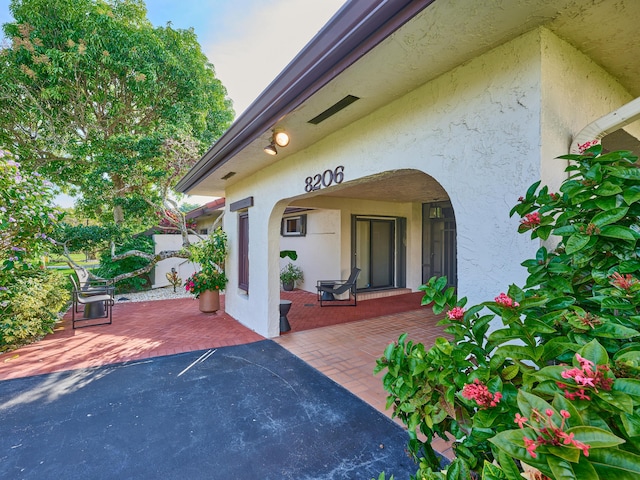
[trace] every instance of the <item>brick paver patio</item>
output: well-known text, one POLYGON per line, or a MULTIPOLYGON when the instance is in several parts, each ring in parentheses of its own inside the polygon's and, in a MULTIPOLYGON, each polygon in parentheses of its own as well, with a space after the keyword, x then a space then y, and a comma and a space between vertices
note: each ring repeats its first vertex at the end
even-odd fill
MULTIPOLYGON (((14 351, 0 354, 0 380, 16 378, 127 361, 141 360, 153 357, 255 342, 264 338, 242 325, 224 311, 224 296, 221 296, 221 311, 214 314, 199 313, 197 300, 188 298, 116 304, 113 313, 113 324, 76 329, 71 328, 71 312, 67 313, 55 332, 42 340, 14 351)), ((314 294, 297 290, 293 292, 282 292, 282 298, 293 300, 293 305, 288 316, 293 330, 273 340, 389 417, 391 412, 385 410, 386 394, 382 387, 382 374, 373 376, 376 359, 382 355, 385 347, 407 331, 411 340, 423 342, 428 348, 442 332, 429 308, 420 306, 421 292, 359 301, 357 307, 319 307, 314 294)), ((437 441, 434 448, 451 458, 449 446, 445 441, 437 441)))

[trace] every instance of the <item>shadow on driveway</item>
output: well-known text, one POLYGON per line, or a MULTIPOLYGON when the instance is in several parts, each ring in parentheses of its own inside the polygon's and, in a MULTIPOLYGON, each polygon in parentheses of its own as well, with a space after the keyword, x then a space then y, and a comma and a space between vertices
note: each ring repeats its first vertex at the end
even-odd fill
POLYGON ((377 478, 382 470, 400 480, 416 472, 417 466, 404 454, 408 436, 401 427, 272 341, 265 340, 256 343, 161 357, 94 368, 61 372, 0 382, 0 478, 49 479, 293 479, 297 480, 364 479, 377 478))

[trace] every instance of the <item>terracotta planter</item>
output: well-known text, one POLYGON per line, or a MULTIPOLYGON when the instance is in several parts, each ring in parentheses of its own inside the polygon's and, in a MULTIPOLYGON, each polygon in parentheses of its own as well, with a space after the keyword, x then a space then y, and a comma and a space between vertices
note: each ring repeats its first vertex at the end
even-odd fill
POLYGON ((219 290, 206 290, 199 295, 199 308, 201 312, 206 313, 215 313, 220 307, 219 290))

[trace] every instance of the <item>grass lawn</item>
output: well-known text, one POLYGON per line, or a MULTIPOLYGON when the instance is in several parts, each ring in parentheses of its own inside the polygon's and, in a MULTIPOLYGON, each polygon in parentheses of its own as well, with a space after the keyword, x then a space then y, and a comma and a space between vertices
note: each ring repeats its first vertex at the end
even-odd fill
MULTIPOLYGON (((70 255, 74 262, 82 266, 97 266, 100 262, 97 260, 91 260, 87 261, 84 253, 75 253, 70 255)), ((65 267, 68 265, 66 257, 53 255, 48 258, 46 263, 47 267, 65 267)), ((71 269, 69 269, 69 273, 73 273, 71 269)))

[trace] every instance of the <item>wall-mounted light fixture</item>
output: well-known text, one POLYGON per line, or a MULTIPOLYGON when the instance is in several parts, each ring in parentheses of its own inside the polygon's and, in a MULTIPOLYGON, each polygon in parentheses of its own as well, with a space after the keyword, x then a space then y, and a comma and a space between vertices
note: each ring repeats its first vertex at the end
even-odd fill
POLYGON ((282 129, 274 129, 272 133, 271 140, 270 144, 264 148, 265 152, 270 155, 277 155, 276 145, 280 147, 286 147, 290 142, 290 138, 288 134, 282 129))
POLYGON ((281 147, 285 147, 289 144, 290 140, 290 138, 288 134, 282 129, 274 129, 272 137, 272 141, 277 145, 281 147))
POLYGON ((270 155, 277 155, 277 153, 278 153, 274 143, 272 141, 268 146, 264 147, 265 154, 266 153, 270 155))

